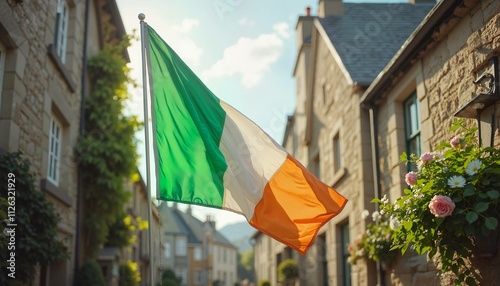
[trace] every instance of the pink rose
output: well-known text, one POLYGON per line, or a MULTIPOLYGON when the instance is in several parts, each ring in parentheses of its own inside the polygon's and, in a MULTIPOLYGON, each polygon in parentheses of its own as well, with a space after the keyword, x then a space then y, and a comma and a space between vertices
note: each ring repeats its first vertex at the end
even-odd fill
POLYGON ((413 187, 417 182, 418 177, 418 173, 414 172, 410 172, 406 174, 405 179, 406 183, 411 187, 413 187))
POLYGON ((422 162, 423 163, 424 163, 428 162, 433 161, 434 157, 435 156, 431 153, 429 152, 425 152, 427 153, 422 154, 420 158, 422 162))
POLYGON ((464 148, 466 143, 462 142, 462 138, 459 135, 455 135, 450 141, 451 146, 454 148, 464 148))
POLYGON ((429 208, 431 213, 436 217, 441 218, 443 218, 452 214, 452 213, 455 208, 455 204, 451 199, 450 197, 446 196, 439 195, 435 195, 431 200, 429 204, 429 208))

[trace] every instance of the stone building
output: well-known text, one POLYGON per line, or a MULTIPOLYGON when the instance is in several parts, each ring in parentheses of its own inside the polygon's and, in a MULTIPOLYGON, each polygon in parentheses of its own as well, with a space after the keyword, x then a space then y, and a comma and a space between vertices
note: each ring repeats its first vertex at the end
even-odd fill
POLYGON ((138 238, 135 242, 121 250, 119 263, 124 263, 130 261, 137 263, 139 272, 141 277, 141 281, 139 285, 155 285, 161 281, 162 271, 161 257, 164 250, 161 241, 160 233, 162 228, 162 223, 158 208, 153 201, 149 202, 150 206, 148 207, 147 185, 139 174, 137 181, 131 181, 127 183, 126 189, 131 192, 131 198, 125 207, 128 214, 136 220, 148 221, 148 213, 151 208, 151 221, 148 225, 148 229, 137 230, 133 233, 138 238), (150 264, 149 237, 150 233, 149 228, 151 228, 153 266, 153 275, 154 283, 150 283, 150 272, 151 262, 150 264))
POLYGON ((365 91, 434 6, 434 1, 415 1, 411 3, 344 3, 339 0, 319 0, 318 16, 300 16, 297 23, 297 57, 293 73, 296 84, 296 111, 289 117, 283 142, 283 147, 323 181, 337 190, 349 200, 344 210, 321 229, 315 242, 306 255, 301 256, 279 243, 262 234, 256 234, 254 250, 257 281, 268 279, 272 285, 277 285, 276 272, 279 262, 287 258, 295 258, 299 264, 300 284, 309 286, 322 285, 377 285, 377 272, 374 264, 362 265, 353 270, 347 262, 347 246, 351 237, 363 231, 367 222, 361 218, 361 212, 366 209, 373 211, 375 206, 369 202, 375 197, 372 164, 372 150, 370 140, 369 115, 361 104, 361 97, 365 91))
POLYGON ((80 231, 77 227, 78 186, 77 171, 78 165, 75 160, 73 150, 80 132, 81 103, 88 91, 86 77, 83 70, 86 59, 99 51, 105 43, 105 33, 109 32, 111 41, 120 40, 125 32, 116 4, 114 0, 78 1, 68 0, 48 1, 0 0, 0 149, 7 152, 22 151, 32 165, 32 170, 37 176, 40 189, 46 193, 55 206, 61 218, 59 226, 59 238, 63 240, 68 250, 71 254, 69 259, 54 263, 47 268, 39 269, 34 285, 71 285, 75 269, 81 257, 81 251, 76 246, 80 231))
MULTIPOLYGON (((452 1, 440 1, 404 44, 395 56, 371 85, 362 95, 361 102, 370 108, 363 113, 373 113, 373 120, 368 125, 373 132, 378 155, 375 172, 381 175, 375 180, 380 182, 380 192, 392 201, 400 197, 407 186, 404 180, 408 168, 399 162, 399 156, 402 152, 413 153, 431 152, 440 141, 450 141, 449 127, 456 118, 455 114, 480 93, 486 93, 488 89, 487 85, 476 85, 472 82, 486 72, 495 74, 491 60, 498 57, 500 50, 500 1, 490 0, 476 0, 466 1, 454 0, 452 1)), ((435 265, 424 256, 405 255, 404 259, 400 257, 396 267, 388 270, 385 279, 387 285, 452 285, 450 275, 439 275, 435 265)), ((484 145, 491 145, 490 139, 493 131, 495 145, 500 147, 499 119, 498 102, 481 111, 482 141, 484 145)), ((481 285, 497 285, 500 278, 499 268, 500 258, 498 254, 493 259, 476 258, 473 262, 481 271, 482 278, 481 285)), ((475 109, 465 119, 471 126, 477 126, 475 109)))
POLYGON ((238 281, 237 272, 237 257, 238 249, 233 245, 221 234, 215 229, 215 223, 210 216, 205 222, 200 221, 192 215, 190 206, 185 213, 178 209, 176 203, 169 207, 165 201, 159 207, 160 214, 163 222, 161 238, 164 250, 161 263, 164 269, 170 269, 174 271, 177 276, 182 278, 182 285, 189 286, 210 286, 214 285, 225 286, 232 286, 238 281))

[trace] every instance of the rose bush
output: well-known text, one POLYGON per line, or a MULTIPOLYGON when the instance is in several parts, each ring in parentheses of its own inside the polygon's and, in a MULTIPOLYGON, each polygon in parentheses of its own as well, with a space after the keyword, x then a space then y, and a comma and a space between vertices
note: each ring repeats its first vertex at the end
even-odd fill
MULTIPOLYGON (((392 231, 389 221, 377 211, 372 213, 373 223, 368 224, 365 231, 358 235, 354 242, 348 245, 347 249, 349 253, 348 262, 353 265, 356 265, 358 261, 367 260, 379 261, 383 263, 390 264, 396 258, 397 252, 391 249, 392 243, 392 231)), ((369 210, 364 210, 361 217, 364 219, 369 216, 369 210)))
POLYGON ((401 160, 409 164, 416 164, 419 170, 410 172, 404 178, 410 188, 404 190, 403 196, 395 200, 391 205, 386 198, 377 201, 381 204, 381 212, 390 218, 390 223, 394 228, 392 249, 399 249, 404 253, 409 247, 420 254, 428 252, 429 257, 438 259, 441 271, 453 271, 457 276, 456 284, 465 282, 469 285, 475 285, 477 274, 469 260, 474 254, 478 236, 496 234, 500 212, 500 150, 496 148, 477 146, 476 128, 467 127, 464 120, 457 120, 453 125, 450 131, 459 133, 448 142, 443 142, 436 147, 435 152, 429 152, 419 156, 402 154, 401 160))

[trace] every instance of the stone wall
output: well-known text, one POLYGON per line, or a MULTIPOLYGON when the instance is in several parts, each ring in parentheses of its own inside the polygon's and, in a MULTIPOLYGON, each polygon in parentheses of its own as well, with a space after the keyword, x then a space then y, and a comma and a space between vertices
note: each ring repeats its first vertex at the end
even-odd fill
MULTIPOLYGON (((488 89, 471 83, 486 70, 491 70, 487 60, 500 51, 500 1, 484 0, 481 1, 464 1, 465 8, 455 10, 455 15, 451 20, 436 28, 433 43, 422 51, 422 55, 405 74, 396 81, 388 92, 386 99, 379 107, 377 124, 379 135, 378 139, 382 190, 393 201, 402 194, 402 190, 407 187, 403 180, 407 168, 399 162, 399 155, 405 151, 403 101, 415 90, 420 103, 422 152, 431 151, 441 141, 450 139, 454 134, 449 134, 449 128, 455 119, 454 113, 476 95, 488 89)), ((397 266, 387 273, 387 279, 391 285, 449 285, 452 278, 449 274, 440 274, 433 263, 424 256, 406 255, 398 259, 397 266)), ((499 278, 498 267, 498 256, 490 261, 478 259, 473 262, 480 267, 484 280, 480 285, 494 285, 499 278)), ((482 125, 488 135, 491 108, 483 112, 489 115, 484 117, 482 125)), ((500 122, 497 111, 495 122, 496 146, 500 146, 500 139, 498 128, 500 122)), ((466 119, 470 125, 476 126, 476 119, 466 119)))

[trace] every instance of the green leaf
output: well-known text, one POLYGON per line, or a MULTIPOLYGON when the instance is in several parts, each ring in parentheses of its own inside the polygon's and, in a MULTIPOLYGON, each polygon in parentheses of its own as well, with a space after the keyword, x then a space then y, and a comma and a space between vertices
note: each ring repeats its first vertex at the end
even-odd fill
POLYGON ((475 233, 475 229, 473 225, 469 224, 468 224, 464 226, 465 233, 468 237, 469 236, 473 235, 475 233))
POLYGON ((475 205, 474 210, 479 213, 481 213, 487 210, 489 206, 489 203, 487 202, 480 202, 475 205))
POLYGON ((487 217, 485 220, 485 224, 487 228, 491 230, 495 230, 498 224, 498 222, 497 218, 493 217, 487 217))
POLYGON ((404 151, 400 156, 400 162, 406 162, 407 160, 407 155, 404 151))
POLYGON ((488 197, 492 198, 493 199, 498 199, 500 196, 500 192, 496 190, 491 190, 487 192, 488 197))
POLYGON ((464 197, 471 196, 475 194, 475 190, 473 186, 469 184, 468 184, 464 187, 464 191, 463 195, 464 197))
POLYGON ((411 230, 411 229, 413 225, 412 221, 406 221, 408 222, 404 222, 403 225, 406 230, 411 230))
POLYGON ((466 214, 466 219, 469 224, 471 224, 477 220, 478 218, 478 214, 475 212, 470 212, 466 214))

